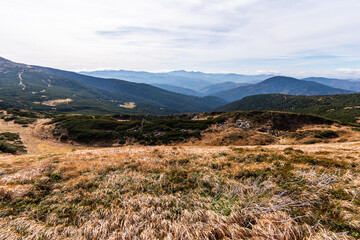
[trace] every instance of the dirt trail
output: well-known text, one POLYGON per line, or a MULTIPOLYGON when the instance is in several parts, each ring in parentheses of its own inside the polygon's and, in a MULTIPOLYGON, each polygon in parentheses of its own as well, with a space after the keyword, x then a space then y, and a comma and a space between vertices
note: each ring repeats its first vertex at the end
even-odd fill
MULTIPOLYGON (((49 119, 42 119, 38 120, 33 124, 29 125, 29 127, 22 127, 21 125, 10 122, 6 122, 0 118, 0 132, 8 132, 19 133, 21 139, 26 147, 29 154, 40 154, 59 153, 63 153, 72 151, 75 149, 80 148, 75 146, 55 141, 49 131, 49 126, 43 124, 51 120, 49 119)), ((10 155, 0 154, 0 158, 8 157, 10 155)))
POLYGON ((19 80, 20 80, 19 85, 23 87, 22 90, 25 90, 26 88, 27 87, 23 84, 22 80, 22 76, 23 72, 21 72, 18 74, 19 80))

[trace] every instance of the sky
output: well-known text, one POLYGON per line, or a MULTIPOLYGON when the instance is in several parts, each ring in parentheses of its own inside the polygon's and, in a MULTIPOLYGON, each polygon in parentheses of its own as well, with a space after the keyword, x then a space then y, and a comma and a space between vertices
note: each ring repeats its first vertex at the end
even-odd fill
POLYGON ((251 74, 278 74, 298 77, 317 76, 360 79, 360 0, 354 0, 125 0, 0 0, 0 56, 14 61, 75 71, 88 70, 113 69, 140 70, 157 72, 183 69, 193 71, 251 74))

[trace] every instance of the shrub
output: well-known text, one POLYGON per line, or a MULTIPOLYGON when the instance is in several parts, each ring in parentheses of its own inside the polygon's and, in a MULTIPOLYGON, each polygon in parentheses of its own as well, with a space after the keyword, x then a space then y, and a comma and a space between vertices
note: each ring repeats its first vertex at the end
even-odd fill
POLYGON ((37 120, 34 118, 16 118, 14 121, 14 123, 20 124, 24 125, 33 123, 37 120))
POLYGON ((324 130, 326 131, 322 131, 318 132, 315 136, 314 134, 314 137, 319 138, 336 138, 340 136, 335 132, 331 130, 324 130))
POLYGON ((308 140, 310 141, 305 141, 304 144, 312 144, 319 143, 322 141, 316 140, 308 140))
POLYGON ((26 152, 26 151, 23 146, 9 143, 7 142, 1 141, 0 144, 0 152, 7 153, 9 153, 14 154, 22 152, 26 152))
POLYGON ((0 133, 0 140, 15 141, 20 139, 19 135, 15 133, 5 132, 4 133, 0 133))

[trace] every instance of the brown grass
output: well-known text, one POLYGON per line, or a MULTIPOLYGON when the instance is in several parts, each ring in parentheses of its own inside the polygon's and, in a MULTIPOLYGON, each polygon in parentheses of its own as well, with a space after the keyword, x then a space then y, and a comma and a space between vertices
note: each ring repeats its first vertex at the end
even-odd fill
POLYGON ((360 239, 360 136, 345 126, 307 126, 297 131, 309 132, 330 129, 339 134, 339 138, 316 144, 302 144, 284 132, 276 136, 251 129, 236 128, 232 126, 214 126, 203 134, 203 140, 195 140, 173 146, 159 146, 153 147, 129 146, 118 148, 96 148, 77 146, 56 142, 50 135, 51 126, 42 124, 49 120, 40 120, 26 128, 20 128, 12 123, 6 123, 0 119, 0 131, 18 132, 31 154, 18 156, 0 155, 0 239, 234 239, 276 239, 280 240, 315 239, 360 239), (345 142, 338 142, 342 138, 347 138, 345 142))
POLYGON ((0 185, 1 204, 0 239, 193 239, 353 239, 358 236, 360 224, 359 206, 360 202, 359 160, 359 152, 350 150, 352 145, 339 142, 338 148, 350 147, 348 152, 340 154, 335 144, 326 149, 326 157, 337 156, 333 161, 354 164, 351 168, 345 169, 334 166, 325 167, 308 161, 308 154, 315 158, 324 156, 316 149, 310 149, 308 145, 298 145, 295 150, 266 147, 206 147, 188 146, 166 147, 132 147, 82 150, 65 153, 39 155, 30 157, 22 156, 13 156, 6 159, 0 159, 1 172, 0 185), (298 159, 295 164, 292 159, 298 159))

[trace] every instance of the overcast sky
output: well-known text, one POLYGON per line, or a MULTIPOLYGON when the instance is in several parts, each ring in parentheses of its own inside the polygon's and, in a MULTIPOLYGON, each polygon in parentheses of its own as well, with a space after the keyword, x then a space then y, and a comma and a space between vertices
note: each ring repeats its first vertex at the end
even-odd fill
POLYGON ((231 72, 247 74, 272 73, 299 76, 315 75, 354 78, 360 78, 360 0, 0 0, 0 56, 19 62, 72 70, 120 69, 154 71, 161 71, 181 69, 210 72, 231 72))

